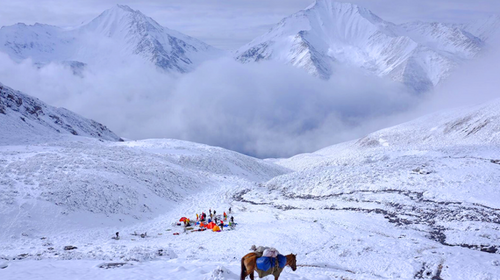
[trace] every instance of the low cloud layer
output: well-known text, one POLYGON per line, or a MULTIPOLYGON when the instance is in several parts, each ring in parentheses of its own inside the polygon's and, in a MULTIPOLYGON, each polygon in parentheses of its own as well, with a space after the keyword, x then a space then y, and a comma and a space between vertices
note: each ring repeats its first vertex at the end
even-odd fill
POLYGON ((299 69, 277 63, 241 64, 229 58, 208 62, 191 73, 175 77, 169 76, 139 62, 127 66, 95 69, 89 66, 84 72, 83 77, 74 75, 69 67, 58 64, 49 64, 37 70, 29 60, 17 65, 5 55, 0 55, 0 75, 2 83, 36 97, 54 106, 67 108, 106 125, 120 136, 131 139, 160 138, 176 138, 219 146, 258 157, 280 157, 289 156, 302 152, 310 152, 332 144, 352 139, 387 125, 389 116, 407 110, 416 101, 398 85, 381 79, 366 76, 351 69, 338 69, 337 74, 329 81, 320 80, 299 69))
POLYGON ((6 55, 0 53, 0 82, 41 99, 50 105, 67 108, 106 125, 120 136, 131 139, 160 138, 175 138, 218 146, 259 157, 286 157, 305 152, 311 152, 333 144, 361 137, 373 131, 441 109, 478 104, 499 97, 500 82, 496 77, 497 67, 500 63, 500 53, 493 49, 457 71, 434 92, 423 98, 417 98, 406 92, 400 85, 378 78, 367 76, 352 69, 339 69, 328 82, 311 76, 302 70, 276 63, 241 64, 229 58, 206 62, 194 72, 177 76, 167 75, 140 61, 129 61, 126 67, 113 64, 108 68, 101 65, 97 70, 88 65, 82 76, 74 75, 70 67, 59 64, 50 64, 37 69, 29 59, 19 64, 14 62, 6 55))
POLYGON ((412 111, 412 116, 417 116, 434 112, 453 108, 468 107, 481 104, 500 97, 500 79, 498 79, 498 74, 500 62, 500 36, 495 37, 488 43, 490 47, 486 49, 473 60, 467 62, 452 73, 449 77, 436 87, 437 88, 424 99, 416 109, 412 111))

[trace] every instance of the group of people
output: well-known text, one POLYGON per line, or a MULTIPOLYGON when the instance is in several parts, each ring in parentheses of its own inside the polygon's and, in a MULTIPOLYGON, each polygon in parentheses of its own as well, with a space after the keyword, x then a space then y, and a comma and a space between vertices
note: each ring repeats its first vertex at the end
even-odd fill
MULTIPOLYGON (((234 228, 235 223, 234 222, 234 218, 232 215, 229 219, 227 214, 224 210, 222 217, 221 215, 217 216, 216 212, 217 211, 210 208, 209 211, 209 215, 207 215, 204 211, 200 214, 197 213, 196 216, 197 222, 203 223, 204 222, 210 223, 213 222, 220 227, 222 231, 224 227, 224 223, 227 222, 230 228, 234 228)), ((232 214, 232 210, 230 206, 227 213, 232 214)))

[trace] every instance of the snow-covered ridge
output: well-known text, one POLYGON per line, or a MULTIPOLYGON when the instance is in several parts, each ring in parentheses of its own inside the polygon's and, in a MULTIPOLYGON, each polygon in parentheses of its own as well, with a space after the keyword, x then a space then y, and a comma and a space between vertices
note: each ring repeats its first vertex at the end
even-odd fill
POLYGON ((487 42, 493 39, 497 39, 500 34, 500 15, 492 15, 485 18, 477 20, 473 22, 459 25, 461 29, 462 27, 465 31, 469 32, 484 41, 487 42))
MULTIPOLYGON (((500 98, 478 106, 433 114, 407 123, 373 133, 361 139, 329 147, 311 154, 304 154, 276 162, 297 171, 276 177, 264 184, 265 190, 250 190, 242 196, 242 200, 253 204, 271 205, 279 209, 292 209, 298 213, 306 210, 325 211, 325 215, 356 215, 365 216, 369 219, 384 218, 387 229, 393 226, 406 232, 417 232, 434 243, 437 249, 452 248, 468 255, 472 249, 489 258, 497 258, 500 251, 498 243, 500 216, 500 174, 499 170, 500 162, 500 98)), ((469 269, 476 275, 488 271, 489 266, 469 269)), ((461 269, 456 267, 447 269, 447 276, 461 269)), ((364 222, 356 229, 360 231, 373 222, 364 222)), ((390 278, 412 279, 417 277, 407 276, 390 278)), ((452 279, 464 279, 469 277, 457 276, 452 279)), ((406 233, 395 238, 406 238, 406 233)), ((398 245, 388 249, 394 252, 398 245)), ((433 266, 437 268, 439 263, 434 262, 433 266)))
POLYGON ((215 147, 183 141, 165 139, 124 142, 113 142, 71 135, 35 145, 0 145, 0 275, 10 279, 71 277, 78 274, 95 279, 154 278, 161 274, 177 279, 239 279, 241 258, 252 244, 274 245, 283 253, 296 253, 299 266, 295 272, 288 268, 282 272, 283 279, 432 279, 496 279, 498 268, 500 209, 498 123, 500 99, 479 106, 439 113, 371 134, 365 138, 329 147, 320 151, 276 162, 294 168, 294 172, 271 163, 215 147), (238 226, 218 232, 190 230, 174 225, 183 216, 195 219, 195 214, 210 208, 219 214, 231 206, 238 226), (144 239, 135 233, 146 233, 144 239))
POLYGON ((81 117, 65 109, 52 107, 39 100, 0 84, 0 182, 0 224, 4 225, 3 234, 19 234, 22 230, 27 234, 57 230, 57 223, 63 221, 68 226, 95 226, 103 223, 109 225, 150 219, 171 209, 174 204, 228 181, 232 184, 254 184, 291 171, 283 167, 221 148, 177 140, 149 140, 125 142, 101 124, 81 117), (18 217, 21 221, 8 221, 11 214, 18 217))
POLYGON ((30 142, 36 142, 40 139, 48 139, 56 137, 61 137, 57 135, 74 135, 97 138, 102 140, 117 141, 122 140, 105 126, 97 122, 82 117, 70 111, 63 108, 56 108, 46 104, 38 99, 12 89, 0 83, 0 144, 13 145, 30 142))
POLYGON ((318 0, 308 8, 285 18, 268 32, 242 47, 236 53, 236 59, 244 63, 265 60, 278 60, 305 69, 310 73, 323 78, 329 78, 335 71, 335 66, 341 64, 353 66, 378 76, 387 77, 404 84, 418 92, 427 91, 448 76, 450 72, 465 60, 474 58, 481 50, 485 43, 482 33, 496 26, 493 20, 483 24, 476 24, 474 28, 448 24, 419 22, 397 25, 382 19, 363 7, 348 3, 341 3, 328 0, 318 0))
POLYGON ((164 155, 173 163, 189 169, 211 173, 226 176, 233 176, 245 178, 252 181, 259 181, 263 178, 271 178, 283 173, 290 172, 290 170, 278 166, 274 164, 221 148, 207 145, 172 139, 164 140, 152 140, 146 140, 122 143, 122 145, 146 152, 152 152, 164 155))
POLYGON ((74 28, 64 29, 47 25, 37 24, 30 26, 19 24, 0 28, 0 50, 18 61, 30 58, 37 63, 45 64, 51 62, 77 61, 86 64, 93 65, 109 61, 108 56, 118 57, 118 60, 129 61, 134 57, 138 57, 144 61, 151 63, 164 70, 176 72, 187 72, 192 70, 203 61, 220 56, 222 52, 200 41, 176 31, 160 26, 157 22, 138 11, 124 5, 117 5, 105 11, 89 22, 74 28))
POLYGON ((440 149, 450 146, 494 146, 500 144, 500 99, 496 99, 483 104, 475 106, 456 109, 430 114, 409 122, 375 132, 357 140, 330 146, 313 153, 297 155, 291 158, 277 161, 282 165, 292 169, 299 170, 313 168, 317 166, 328 165, 332 158, 353 157, 370 149, 390 152, 394 150, 412 150, 440 149))
POLYGON ((127 142, 103 142, 87 138, 73 137, 40 145, 22 146, 0 146, 0 171, 2 175, 0 194, 2 201, 0 208, 0 220, 8 219, 9 213, 20 217, 24 222, 3 229, 4 234, 20 234, 21 231, 30 235, 57 230, 57 223, 50 222, 50 217, 55 217, 69 226, 82 227, 93 227, 102 224, 110 225, 124 223, 131 223, 148 220, 172 210, 178 203, 191 199, 204 199, 198 194, 209 191, 226 182, 235 186, 265 181, 290 171, 285 168, 223 149, 178 140, 150 140, 127 142))

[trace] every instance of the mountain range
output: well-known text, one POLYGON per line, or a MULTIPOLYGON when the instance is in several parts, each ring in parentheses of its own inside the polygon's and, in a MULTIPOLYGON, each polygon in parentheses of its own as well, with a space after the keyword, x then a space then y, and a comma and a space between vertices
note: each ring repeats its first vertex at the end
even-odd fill
MULTIPOLYGON (((414 22, 402 24, 395 24, 380 18, 369 10, 357 5, 326 0, 317 0, 309 7, 283 19, 268 32, 243 46, 234 52, 235 59, 244 63, 257 62, 265 60, 279 61, 301 68, 314 75, 324 79, 331 77, 339 66, 355 67, 367 73, 401 82, 416 92, 425 92, 438 84, 456 68, 479 54, 497 33, 500 22, 499 16, 492 16, 470 24, 454 24, 434 22, 414 22)), ((73 28, 66 29, 42 24, 28 26, 22 23, 11 26, 5 26, 0 29, 0 51, 6 53, 17 62, 29 58, 41 67, 50 62, 58 62, 70 66, 77 75, 88 65, 102 65, 116 62, 129 63, 136 61, 154 64, 159 68, 172 73, 185 73, 193 70, 202 62, 225 55, 225 52, 181 33, 161 26, 151 18, 125 5, 117 5, 92 20, 73 28)))
POLYGON ((37 24, 30 26, 21 23, 11 26, 5 26, 0 29, 0 51, 7 53, 14 60, 19 61, 30 58, 36 63, 42 65, 52 62, 66 63, 77 70, 89 64, 102 65, 114 62, 122 62, 129 63, 135 59, 144 62, 152 63, 159 68, 170 72, 181 73, 191 71, 203 61, 220 56, 223 52, 198 40, 173 30, 160 26, 157 22, 141 13, 124 5, 117 5, 112 8, 103 12, 93 20, 76 27, 67 29, 43 24, 37 24))
POLYGON ((449 24, 434 22, 413 22, 399 25, 383 20, 369 10, 354 4, 334 2, 329 0, 318 0, 308 8, 283 19, 269 31, 236 51, 236 59, 244 63, 271 60, 281 61, 304 69, 314 75, 327 79, 334 74, 338 65, 347 65, 381 77, 388 77, 395 81, 401 82, 417 92, 427 91, 447 77, 453 69, 476 56, 484 47, 500 25, 500 17, 491 17, 486 20, 467 25, 449 24))

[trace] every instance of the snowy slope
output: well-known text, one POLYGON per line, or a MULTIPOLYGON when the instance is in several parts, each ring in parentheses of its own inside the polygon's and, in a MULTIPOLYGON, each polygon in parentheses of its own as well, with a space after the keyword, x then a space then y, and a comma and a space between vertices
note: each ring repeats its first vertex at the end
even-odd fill
MULTIPOLYGON (((429 271, 427 277, 420 277, 417 272, 406 276, 389 275, 387 271, 381 274, 388 278, 419 279, 498 279, 489 269, 498 269, 500 257, 500 248, 497 241, 500 236, 500 137, 500 99, 476 107, 453 110, 427 116, 408 123, 379 131, 361 139, 326 148, 315 153, 300 155, 276 162, 297 171, 274 178, 265 184, 266 191, 249 191, 241 198, 246 202, 273 206, 279 209, 307 210, 332 213, 327 215, 342 213, 358 214, 364 217, 379 217, 397 228, 420 234, 425 238, 434 241, 435 259, 427 262, 418 252, 413 253, 414 260, 422 259, 424 271, 429 271), (465 276, 445 252, 448 248, 455 248, 468 259, 474 258, 472 250, 480 251, 493 266, 467 267, 469 275, 465 276), (267 198, 262 200, 262 193, 267 192, 267 198)), ((365 252, 356 257, 351 255, 344 256, 342 264, 351 263, 349 267, 354 271, 362 270, 367 263, 365 252), (352 259, 363 262, 358 266, 352 259)), ((352 222, 364 228, 379 222, 352 222)), ((396 238, 403 239, 409 238, 406 233, 396 238)), ((406 246, 402 244, 391 248, 400 248, 406 246)))
MULTIPOLYGON (((418 92, 426 91, 449 75, 450 71, 467 59, 473 58, 483 47, 484 42, 470 33, 456 26, 437 23, 424 23, 420 22, 398 25, 385 21, 366 9, 350 3, 341 3, 328 0, 317 0, 314 4, 304 10, 285 18, 268 32, 242 47, 236 53, 236 58, 242 62, 254 62, 262 60, 278 60, 305 69, 310 73, 323 78, 327 78, 334 74, 336 64, 342 64, 356 67, 378 76, 387 77, 403 83, 418 92)), ((477 28, 483 30, 485 26, 477 28)))
POLYGON ((4 226, 2 235, 7 236, 19 234, 45 234, 54 232, 62 222, 67 227, 94 227, 103 224, 125 224, 152 218, 171 209, 179 202, 194 196, 197 192, 215 187, 219 178, 230 177, 234 180, 263 181, 284 173, 286 169, 226 150, 193 143, 173 140, 149 140, 133 142, 103 142, 86 138, 74 137, 63 141, 51 142, 39 145, 23 146, 12 145, 0 147, 1 160, 2 164, 0 170, 3 175, 1 192, 2 204, 0 211, 4 226), (10 215, 15 215, 19 221, 7 221, 10 215), (58 217, 54 222, 49 219, 54 216, 58 217))
POLYGON ((143 279, 240 280, 240 259, 253 244, 275 246, 282 254, 297 253, 297 271, 285 268, 280 279, 306 280, 347 279, 497 279, 500 265, 500 170, 499 125, 500 99, 483 105, 435 114, 371 134, 364 138, 326 148, 317 152, 274 161, 295 171, 219 148, 177 140, 148 140, 129 142, 102 142, 95 139, 73 136, 53 142, 35 145, 0 146, 0 230, 0 279, 143 279), (237 225, 234 229, 225 228, 222 232, 184 230, 175 223, 183 216, 195 219, 195 214, 211 210, 227 211, 230 206, 237 225), (148 232, 144 239, 134 233, 148 232), (120 232, 119 241, 110 238, 120 232), (65 250, 69 244, 78 248, 65 250))
POLYGON ((436 113, 422 117, 413 121, 375 132, 357 140, 344 143, 325 148, 314 153, 296 155, 292 158, 275 161, 284 166, 297 170, 301 170, 322 165, 329 165, 328 161, 333 158, 337 159, 345 156, 360 155, 366 151, 379 149, 383 150, 434 149, 453 146, 473 146, 490 145, 495 146, 500 144, 500 116, 499 112, 500 106, 500 98, 484 104, 469 108, 463 108, 436 113))
POLYGON ((465 24, 461 26, 463 29, 484 41, 487 42, 500 36, 500 15, 493 15, 491 16, 477 20, 471 23, 465 24))
POLYGON ((122 140, 105 126, 92 120, 86 119, 70 111, 63 108, 55 108, 37 99, 20 92, 12 89, 0 83, 0 145, 28 143, 33 143, 38 141, 43 138, 56 138, 63 134, 77 135, 81 136, 92 137, 104 140, 117 141, 122 140))
POLYGON ((157 22, 138 11, 124 5, 116 5, 89 22, 80 26, 69 29, 63 29, 58 27, 40 24, 29 26, 22 23, 0 28, 0 50, 10 55, 14 60, 18 61, 30 58, 35 62, 43 65, 50 62, 78 62, 91 65, 96 65, 110 62, 112 56, 116 61, 129 62, 136 58, 153 64, 162 69, 175 72, 189 72, 202 62, 220 55, 220 51, 200 41, 170 29, 160 26, 157 22))

